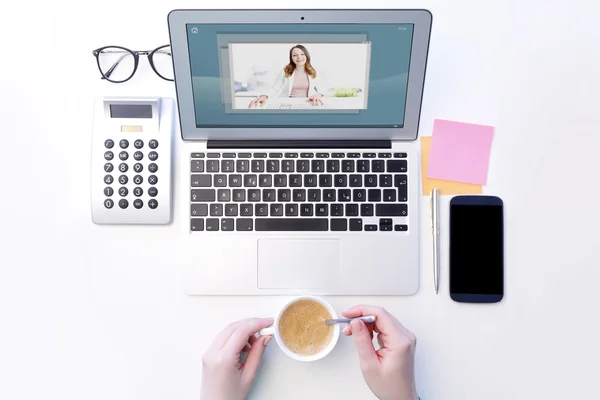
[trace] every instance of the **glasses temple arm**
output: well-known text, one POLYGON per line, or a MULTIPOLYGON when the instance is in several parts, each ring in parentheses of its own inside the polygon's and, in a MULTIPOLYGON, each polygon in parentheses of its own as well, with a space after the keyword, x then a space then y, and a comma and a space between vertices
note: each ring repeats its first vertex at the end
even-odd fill
POLYGON ((128 55, 130 55, 130 53, 128 53, 121 55, 117 60, 108 70, 105 74, 104 74, 106 78, 110 78, 111 75, 114 70, 123 59, 125 57, 128 55))

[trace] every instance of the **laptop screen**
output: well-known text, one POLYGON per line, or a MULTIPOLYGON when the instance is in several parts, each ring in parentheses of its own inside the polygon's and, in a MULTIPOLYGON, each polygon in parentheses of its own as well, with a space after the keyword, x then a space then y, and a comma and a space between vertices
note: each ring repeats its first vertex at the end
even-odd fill
POLYGON ((404 127, 408 79, 414 24, 186 24, 196 128, 276 127, 285 128, 307 127, 336 128, 400 128, 404 127))

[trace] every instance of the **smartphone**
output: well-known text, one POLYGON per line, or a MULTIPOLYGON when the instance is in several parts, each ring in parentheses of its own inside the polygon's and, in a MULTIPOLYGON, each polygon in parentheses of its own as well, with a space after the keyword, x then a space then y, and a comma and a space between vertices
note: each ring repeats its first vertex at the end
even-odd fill
POLYGON ((504 233, 503 202, 499 197, 481 195, 477 196, 455 196, 450 203, 450 236, 449 241, 450 263, 450 294, 452 299, 458 302, 477 303, 493 303, 501 301, 504 295, 504 233))

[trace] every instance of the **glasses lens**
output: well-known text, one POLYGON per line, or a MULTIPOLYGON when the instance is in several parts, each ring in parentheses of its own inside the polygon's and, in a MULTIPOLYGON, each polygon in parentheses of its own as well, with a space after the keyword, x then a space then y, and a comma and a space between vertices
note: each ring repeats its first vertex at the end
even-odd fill
POLYGON ((153 63, 157 73, 166 79, 173 80, 174 76, 171 54, 171 50, 170 46, 159 49, 154 52, 152 58, 153 63))
POLYGON ((134 55, 128 51, 117 47, 110 47, 102 50, 98 57, 99 65, 103 75, 109 80, 115 82, 121 82, 130 78, 134 72, 135 62, 134 55))

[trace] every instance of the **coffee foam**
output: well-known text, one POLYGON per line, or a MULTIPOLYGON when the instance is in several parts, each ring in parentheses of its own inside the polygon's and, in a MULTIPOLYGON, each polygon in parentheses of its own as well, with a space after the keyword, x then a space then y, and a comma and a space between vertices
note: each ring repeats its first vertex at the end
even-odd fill
POLYGON ((326 325, 324 321, 328 319, 332 318, 327 308, 315 300, 304 299, 296 302, 287 307, 282 314, 279 321, 279 331, 280 337, 283 343, 288 349, 297 354, 305 356, 313 355, 317 354, 327 347, 333 338, 334 329, 333 325, 326 325))

